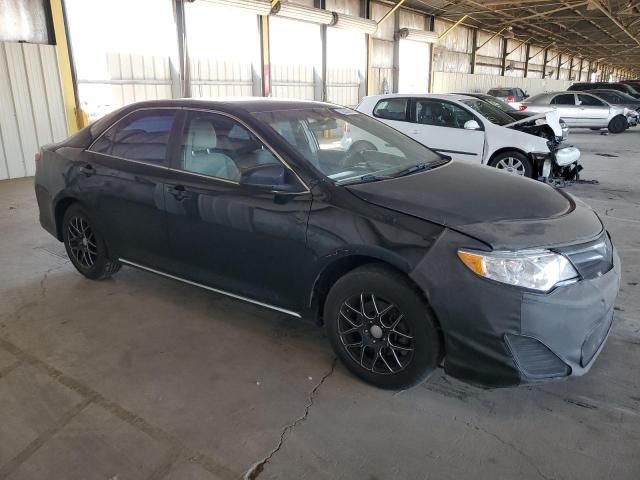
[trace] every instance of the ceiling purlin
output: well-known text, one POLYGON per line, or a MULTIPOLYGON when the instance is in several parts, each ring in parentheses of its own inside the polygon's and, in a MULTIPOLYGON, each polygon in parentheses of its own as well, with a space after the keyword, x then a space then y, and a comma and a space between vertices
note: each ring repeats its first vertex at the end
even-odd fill
POLYGON ((455 0, 438 7, 430 5, 428 0, 417 0, 423 5, 442 18, 454 21, 464 14, 470 15, 466 25, 496 31, 496 17, 513 26, 518 31, 525 31, 537 43, 541 45, 547 44, 550 38, 557 43, 556 49, 564 53, 576 54, 592 59, 620 58, 622 62, 617 66, 623 67, 625 63, 633 64, 632 60, 640 55, 632 46, 640 45, 637 33, 633 33, 630 27, 640 24, 637 11, 640 11, 640 1, 623 7, 614 14, 609 1, 605 7, 600 1, 592 0, 565 0, 551 3, 547 0, 490 0, 485 2, 473 0, 455 0), (595 8, 587 12, 586 3, 592 4, 595 8), (634 19, 625 24, 620 18, 634 19), (616 25, 615 31, 610 30, 609 25, 616 25), (627 50, 620 54, 620 48, 627 50), (552 7, 545 10, 539 7, 552 7))
MULTIPOLYGON (((534 10, 537 6, 546 6, 550 4, 541 0, 537 2, 530 2, 526 5, 518 4, 518 7, 509 7, 516 2, 491 1, 483 4, 473 0, 460 0, 459 7, 463 4, 470 5, 474 10, 466 9, 458 10, 454 13, 449 10, 448 14, 454 16, 477 11, 472 17, 477 27, 486 28, 487 24, 495 25, 495 16, 499 16, 520 29, 530 27, 532 36, 539 42, 547 41, 550 35, 558 43, 558 47, 562 48, 564 44, 568 44, 579 54, 592 59, 601 58, 603 54, 608 55, 619 51, 620 47, 628 49, 631 45, 629 37, 620 38, 621 31, 612 32, 600 23, 610 20, 604 15, 596 17, 592 15, 586 15, 576 8, 584 7, 584 2, 571 3, 564 1, 559 4, 568 7, 576 16, 570 20, 577 21, 570 26, 562 22, 563 10, 552 9, 554 12, 546 12, 549 17, 544 16, 544 11, 534 10), (506 8, 509 12, 518 11, 530 13, 535 16, 532 21, 526 20, 526 25, 516 25, 521 21, 519 16, 507 13, 506 8), (569 37, 548 27, 543 29, 538 23, 543 18, 548 18, 549 21, 556 22, 556 26, 571 37, 569 37), (501 5, 503 9, 492 8, 492 5, 501 5), (555 12, 560 13, 557 17, 552 14, 555 12), (540 32, 545 32, 542 38, 540 32), (592 28, 585 28, 588 24, 592 28)), ((640 51, 621 54, 626 61, 616 66, 623 66, 640 56, 640 51)))

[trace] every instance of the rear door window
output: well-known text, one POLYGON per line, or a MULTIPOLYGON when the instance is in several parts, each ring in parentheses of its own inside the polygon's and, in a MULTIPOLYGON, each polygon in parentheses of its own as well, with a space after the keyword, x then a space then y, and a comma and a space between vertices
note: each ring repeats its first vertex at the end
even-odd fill
POLYGON ((402 121, 407 121, 407 114, 408 98, 392 98, 379 101, 376 105, 373 112, 374 117, 391 120, 402 121))
POLYGON ((551 102, 551 104, 556 105, 575 105, 575 96, 572 94, 563 94, 555 96, 551 102))
POLYGON ((579 94, 578 97, 578 104, 582 106, 604 106, 604 103, 600 100, 594 97, 589 95, 579 94))
POLYGON ((152 109, 136 111, 126 116, 105 132, 89 149, 90 151, 125 159, 160 165, 165 165, 169 140, 175 119, 175 109, 152 109))

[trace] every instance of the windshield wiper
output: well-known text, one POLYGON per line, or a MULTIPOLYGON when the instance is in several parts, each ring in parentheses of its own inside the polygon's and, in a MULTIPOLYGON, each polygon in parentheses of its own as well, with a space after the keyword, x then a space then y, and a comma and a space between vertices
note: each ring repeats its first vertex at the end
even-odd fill
POLYGON ((418 163, 403 170, 397 173, 395 177, 405 176, 416 172, 428 170, 442 165, 448 162, 450 160, 448 159, 445 160, 428 162, 424 162, 418 163))
POLYGON ((372 174, 365 174, 365 175, 340 182, 338 184, 342 185, 361 183, 365 183, 394 178, 390 176, 383 176, 372 174))

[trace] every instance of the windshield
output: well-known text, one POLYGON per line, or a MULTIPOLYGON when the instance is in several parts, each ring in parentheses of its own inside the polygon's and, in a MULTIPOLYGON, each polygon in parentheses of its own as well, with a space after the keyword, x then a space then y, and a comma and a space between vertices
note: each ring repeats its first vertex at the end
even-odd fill
POLYGON ((501 126, 507 125, 516 121, 514 118, 485 101, 477 99, 469 99, 460 101, 480 114, 492 123, 501 126))
POLYGON ((256 118, 270 126, 303 157, 323 174, 339 184, 378 180, 411 173, 415 166, 424 169, 442 162, 442 157, 415 141, 379 121, 347 108, 335 107, 322 107, 252 113, 256 118))

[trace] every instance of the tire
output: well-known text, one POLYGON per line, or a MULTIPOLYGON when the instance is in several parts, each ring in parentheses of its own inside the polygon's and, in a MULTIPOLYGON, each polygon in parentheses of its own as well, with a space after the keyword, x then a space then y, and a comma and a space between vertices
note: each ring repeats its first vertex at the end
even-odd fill
POLYGON ((62 227, 63 239, 66 251, 73 265, 81 274, 90 279, 97 280, 105 279, 117 272, 122 267, 119 262, 109 259, 105 242, 102 236, 95 227, 86 209, 78 204, 73 204, 66 211, 63 218, 62 227))
POLYGON ((627 128, 628 124, 627 120, 623 115, 618 115, 611 120, 608 126, 609 132, 616 134, 624 132, 627 128))
POLYGON ((531 161, 525 154, 515 151, 504 151, 494 156, 488 163, 488 165, 504 171, 524 177, 533 178, 533 166, 531 161))
POLYGON ((367 265, 351 271, 337 281, 328 294, 324 310, 324 323, 333 349, 345 366, 355 375, 366 382, 384 389, 405 389, 426 380, 441 362, 443 349, 440 331, 429 306, 413 285, 402 274, 381 265, 367 265), (364 309, 359 301, 364 300, 364 309))

